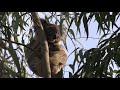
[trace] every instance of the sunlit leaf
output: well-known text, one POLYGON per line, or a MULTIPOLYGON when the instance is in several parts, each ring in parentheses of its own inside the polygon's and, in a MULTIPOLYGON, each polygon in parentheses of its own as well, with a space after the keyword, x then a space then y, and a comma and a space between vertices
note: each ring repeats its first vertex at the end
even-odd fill
POLYGON ((73 30, 71 29, 69 29, 69 31, 75 40, 75 35, 73 30))

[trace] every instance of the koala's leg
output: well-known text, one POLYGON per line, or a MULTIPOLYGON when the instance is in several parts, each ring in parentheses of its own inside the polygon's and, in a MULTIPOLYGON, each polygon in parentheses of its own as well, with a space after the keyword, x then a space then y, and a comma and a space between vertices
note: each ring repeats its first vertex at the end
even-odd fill
POLYGON ((27 62, 30 68, 33 72, 34 73, 38 76, 42 77, 43 75, 43 70, 41 61, 39 57, 33 56, 31 58, 27 60, 27 62))
POLYGON ((38 76, 43 77, 43 67, 42 63, 41 50, 40 52, 41 49, 39 45, 40 45, 39 41, 38 43, 37 40, 31 40, 33 41, 29 44, 27 45, 34 50, 35 51, 33 51, 29 49, 28 48, 26 52, 25 55, 26 53, 27 62, 29 66, 29 67, 33 73, 37 75, 38 76))

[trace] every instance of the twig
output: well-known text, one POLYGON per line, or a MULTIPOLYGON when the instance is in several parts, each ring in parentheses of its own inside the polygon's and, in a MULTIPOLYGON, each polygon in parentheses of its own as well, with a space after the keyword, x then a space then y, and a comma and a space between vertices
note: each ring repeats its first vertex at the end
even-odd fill
MULTIPOLYGON (((16 42, 12 41, 10 42, 18 45, 21 45, 30 49, 33 51, 36 51, 34 50, 28 46, 21 43, 16 42)), ((6 41, 9 42, 9 40, 1 38, 0 38, 2 41, 6 41)))
MULTIPOLYGON (((86 37, 79 37, 77 38, 70 38, 73 39, 77 39, 84 38, 88 38, 86 37)), ((89 38, 96 39, 100 39, 100 38, 88 37, 89 38)))

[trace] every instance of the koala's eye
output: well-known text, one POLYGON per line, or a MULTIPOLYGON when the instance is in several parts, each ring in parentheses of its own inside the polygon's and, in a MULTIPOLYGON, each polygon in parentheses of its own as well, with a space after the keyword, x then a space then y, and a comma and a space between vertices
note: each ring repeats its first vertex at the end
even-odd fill
POLYGON ((50 35, 52 35, 52 32, 47 33, 50 35))
POLYGON ((58 32, 59 31, 56 31, 56 35, 58 32))

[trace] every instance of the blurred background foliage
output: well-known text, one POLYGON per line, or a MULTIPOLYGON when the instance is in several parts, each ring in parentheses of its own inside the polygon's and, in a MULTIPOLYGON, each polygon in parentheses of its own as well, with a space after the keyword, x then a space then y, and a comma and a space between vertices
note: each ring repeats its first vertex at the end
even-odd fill
MULTIPOLYGON (((75 49, 74 50, 68 57, 73 54, 74 54, 74 59, 73 63, 68 66, 73 70, 69 72, 69 78, 119 78, 120 76, 120 68, 119 70, 120 64, 120 41, 119 43, 120 37, 120 23, 118 24, 116 23, 119 18, 120 14, 119 12, 49 12, 45 13, 43 12, 39 12, 44 14, 45 18, 48 22, 56 24, 61 25, 67 36, 71 40, 73 44, 75 49), (77 38, 78 35, 81 39, 81 28, 80 30, 81 23, 83 23, 85 34, 86 32, 86 41, 89 37, 89 32, 90 34, 89 27, 89 23, 90 25, 92 19, 94 19, 94 21, 98 23, 97 30, 98 31, 93 33, 98 33, 102 35, 101 37, 96 48, 92 48, 88 50, 86 50, 83 48, 76 47, 74 42, 76 41, 78 42, 77 38), (71 28, 73 24, 77 28, 76 31, 71 28), (76 62, 78 68, 79 69, 75 70, 75 66, 76 62), (119 67, 115 70, 114 67, 119 67), (112 30, 115 29, 117 30, 112 30)), ((0 78, 23 78, 36 77, 38 76, 33 76, 33 74, 29 73, 28 66, 25 59, 25 55, 26 45, 34 35, 34 34, 31 28, 32 26, 32 22, 30 13, 26 12, 0 12, 0 78)), ((67 40, 65 36, 64 40, 64 44, 66 49, 68 50, 67 45, 67 40)))

